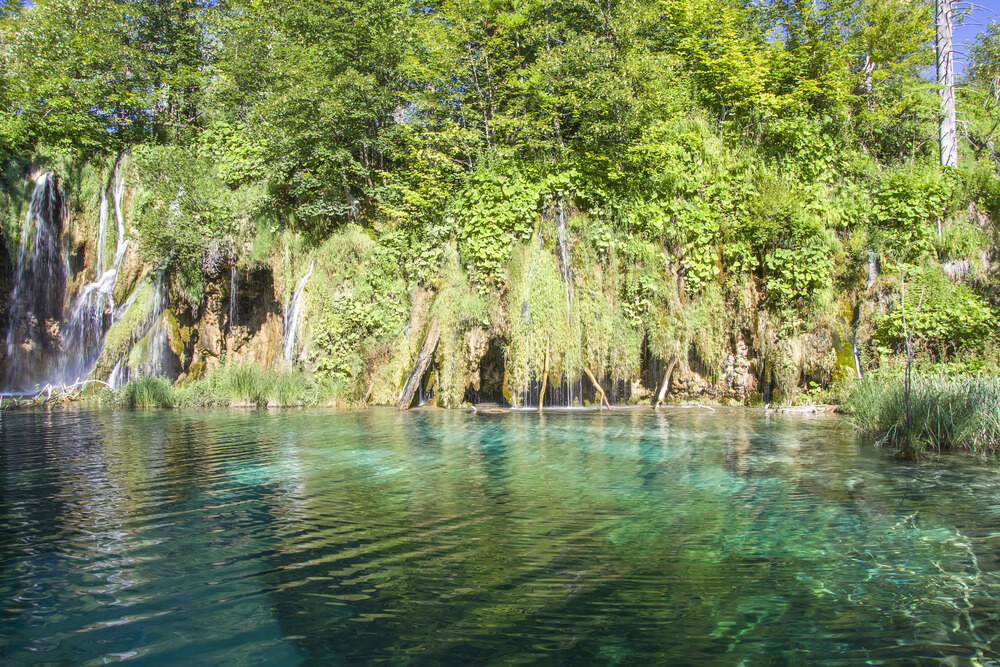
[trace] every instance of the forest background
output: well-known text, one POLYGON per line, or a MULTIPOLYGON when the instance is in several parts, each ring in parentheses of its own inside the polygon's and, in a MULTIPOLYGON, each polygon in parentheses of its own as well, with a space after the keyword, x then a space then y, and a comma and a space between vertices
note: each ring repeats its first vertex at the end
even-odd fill
POLYGON ((478 399, 525 405, 554 390, 568 403, 597 401, 594 384, 624 401, 653 400, 666 372, 672 395, 744 402, 837 399, 861 376, 897 372, 907 321, 921 367, 945 374, 996 373, 1000 298, 997 261, 1000 28, 991 25, 970 45, 957 89, 960 153, 958 168, 939 167, 933 4, 919 0, 722 0, 481 0, 115 1, 40 0, 0 3, 0 148, 7 275, 15 272, 32 172, 55 170, 66 201, 67 302, 100 272, 96 221, 101 192, 124 164, 129 255, 114 297, 119 308, 157 273, 168 285, 166 306, 132 318, 105 312, 107 335, 92 373, 103 380, 120 361, 193 386, 237 375, 246 363, 283 369, 310 391, 346 402, 395 403, 430 329, 439 329, 423 388, 445 406, 478 399), (151 370, 139 356, 153 316, 166 318, 168 361, 151 370), (294 293, 301 279, 305 295, 290 353, 283 356, 294 293))

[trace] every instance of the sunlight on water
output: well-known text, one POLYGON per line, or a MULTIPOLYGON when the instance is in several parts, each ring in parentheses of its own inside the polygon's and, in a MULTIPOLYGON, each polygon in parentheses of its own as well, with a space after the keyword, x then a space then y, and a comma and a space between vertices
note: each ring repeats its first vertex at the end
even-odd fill
POLYGON ((769 417, 746 410, 485 415, 454 412, 127 412, 64 410, 2 413, 0 436, 0 663, 92 663, 137 658, 146 663, 277 663, 348 660, 426 662, 563 660, 607 663, 665 661, 860 661, 998 659, 1000 476, 994 466, 957 458, 911 466, 855 442, 847 425, 835 418, 769 417))

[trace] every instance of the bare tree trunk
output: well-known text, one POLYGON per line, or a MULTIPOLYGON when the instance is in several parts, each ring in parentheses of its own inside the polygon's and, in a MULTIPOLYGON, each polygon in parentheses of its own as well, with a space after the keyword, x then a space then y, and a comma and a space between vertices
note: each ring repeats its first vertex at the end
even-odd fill
POLYGON ((547 383, 549 368, 549 343, 547 339, 546 344, 546 349, 544 363, 544 367, 541 386, 539 396, 538 411, 542 413, 544 404, 545 392, 547 387, 547 383))
POLYGON ((413 370, 404 386, 397 406, 398 410, 407 410, 412 402, 413 396, 419 385, 420 380, 426 372, 432 360, 440 335, 437 316, 431 322, 421 350, 416 359, 413 370))
POLYGON ((940 87, 942 116, 939 127, 940 149, 940 162, 942 167, 957 167, 957 124, 955 104, 954 60, 953 37, 953 0, 936 0, 935 25, 936 29, 937 81, 940 87))
POLYGON ((605 404, 610 411, 611 408, 610 403, 603 389, 594 376, 588 367, 584 367, 584 372, 590 380, 599 396, 600 400, 599 404, 602 409, 605 404))
POLYGON ((669 386, 670 380, 677 361, 677 356, 675 353, 672 357, 667 370, 664 376, 663 382, 657 397, 657 401, 653 409, 657 409, 664 403, 669 386))
POLYGON ((875 103, 873 95, 873 74, 875 67, 875 63, 870 60, 869 54, 865 54, 864 59, 864 63, 862 69, 862 80, 861 87, 867 98, 867 106, 869 111, 874 111, 875 103))

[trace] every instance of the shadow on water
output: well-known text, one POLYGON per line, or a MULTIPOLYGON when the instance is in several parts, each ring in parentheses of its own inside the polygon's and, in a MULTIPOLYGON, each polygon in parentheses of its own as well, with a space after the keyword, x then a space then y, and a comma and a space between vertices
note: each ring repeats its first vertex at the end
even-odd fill
POLYGON ((1000 529, 1000 475, 993 467, 962 458, 905 466, 855 442, 840 420, 772 417, 750 410, 474 414, 442 411, 134 412, 64 410, 5 413, 0 431, 0 662, 85 662, 134 658, 163 663, 384 661, 417 663, 515 661, 802 661, 994 659, 1000 577, 995 548, 1000 529))

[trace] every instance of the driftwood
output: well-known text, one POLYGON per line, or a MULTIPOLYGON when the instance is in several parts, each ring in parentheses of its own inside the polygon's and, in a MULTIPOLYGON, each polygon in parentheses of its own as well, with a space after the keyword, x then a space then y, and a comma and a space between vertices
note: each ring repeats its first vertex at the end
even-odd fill
POLYGON ((664 403, 669 386, 670 380, 677 361, 677 356, 675 353, 671 359, 664 377, 662 385, 658 394, 654 409, 657 409, 664 403))
POLYGON ((7 402, 0 396, 0 411, 25 406, 42 406, 79 400, 83 394, 83 390, 87 385, 98 384, 110 388, 105 382, 94 379, 89 379, 68 384, 54 385, 49 383, 32 394, 13 395, 6 398, 7 402))
POLYGON ((372 393, 374 389, 377 378, 377 374, 373 374, 373 376, 364 397, 363 402, 366 406, 368 404, 372 393))
POLYGON ((543 411, 544 400, 547 383, 549 368, 549 343, 547 339, 546 344, 546 349, 544 363, 544 367, 541 387, 539 395, 538 408, 539 413, 543 411))
POLYGON ((769 414, 816 414, 833 413, 838 410, 838 406, 829 404, 813 404, 815 405, 792 406, 775 408, 767 406, 764 411, 769 414))
POLYGON ((599 396, 600 400, 599 404, 602 410, 605 404, 610 411, 611 408, 610 403, 605 392, 588 367, 584 367, 584 372, 590 380, 599 396))
POLYGON ((440 337, 438 319, 436 315, 431 321, 429 328, 424 340, 421 350, 416 359, 413 370, 404 386, 397 406, 397 410, 408 410, 420 381, 430 365, 440 337))

